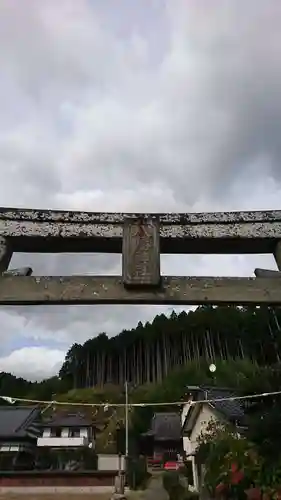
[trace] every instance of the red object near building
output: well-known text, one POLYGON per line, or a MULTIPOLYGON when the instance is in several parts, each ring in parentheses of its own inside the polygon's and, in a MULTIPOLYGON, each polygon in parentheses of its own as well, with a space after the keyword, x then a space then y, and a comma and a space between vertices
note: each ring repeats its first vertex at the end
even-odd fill
POLYGON ((179 464, 175 461, 169 461, 164 464, 164 470, 170 471, 174 470, 178 470, 179 466, 179 464))

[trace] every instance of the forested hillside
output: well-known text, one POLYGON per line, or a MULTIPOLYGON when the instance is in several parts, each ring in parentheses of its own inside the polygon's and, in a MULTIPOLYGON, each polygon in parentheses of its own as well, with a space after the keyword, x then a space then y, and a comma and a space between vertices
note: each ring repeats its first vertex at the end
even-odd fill
POLYGON ((123 385, 125 380, 135 386, 160 383, 171 373, 179 370, 183 372, 188 368, 188 372, 211 361, 222 362, 227 361, 242 360, 263 366, 274 365, 280 361, 281 351, 281 310, 268 308, 240 308, 232 306, 219 307, 205 306, 189 312, 173 313, 168 318, 164 314, 156 316, 151 323, 138 323, 137 327, 130 330, 125 330, 111 339, 104 333, 87 341, 82 345, 75 343, 69 350, 58 375, 40 383, 31 383, 4 373, 1 374, 0 394, 23 396, 30 393, 35 397, 39 393, 41 398, 49 398, 53 394, 63 393, 75 389, 99 387, 106 385, 123 385))
POLYGON ((67 354, 59 375, 69 388, 81 388, 107 384, 123 384, 125 380, 137 385, 162 381, 172 370, 200 360, 212 360, 249 359, 262 365, 273 364, 280 360, 281 352, 281 311, 267 308, 240 308, 232 306, 220 307, 204 306, 188 313, 182 312, 177 315, 174 311, 168 319, 164 314, 155 317, 152 323, 138 323, 136 328, 123 331, 115 337, 109 339, 105 332, 81 345, 74 344, 67 354))
MULTIPOLYGON (((42 382, 32 383, 5 373, 0 373, 0 395, 49 401, 54 400, 64 402, 66 406, 54 405, 51 411, 68 411, 68 403, 77 403, 79 412, 80 403, 125 403, 124 384, 125 379, 129 384, 129 403, 149 403, 149 406, 136 408, 130 412, 130 427, 136 435, 148 429, 153 412, 157 407, 153 403, 166 402, 162 410, 176 409, 168 404, 177 401, 184 401, 187 385, 205 384, 231 387, 242 394, 252 394, 280 390, 281 376, 280 358, 281 354, 281 311, 267 308, 239 308, 238 307, 200 307, 194 312, 157 316, 151 323, 141 324, 129 331, 124 331, 115 337, 109 339, 105 333, 87 341, 83 345, 75 344, 69 349, 59 374, 42 382), (215 362, 217 369, 214 375, 208 369, 210 362, 215 362)), ((123 427, 125 415, 123 407, 105 411, 93 406, 88 409, 94 420, 100 422, 102 431, 99 435, 99 449, 110 452, 115 449, 115 430, 123 427)))

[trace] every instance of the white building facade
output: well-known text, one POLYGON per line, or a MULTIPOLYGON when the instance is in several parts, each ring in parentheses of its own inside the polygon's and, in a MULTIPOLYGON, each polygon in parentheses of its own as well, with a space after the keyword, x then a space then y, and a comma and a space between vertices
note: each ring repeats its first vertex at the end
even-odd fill
POLYGON ((215 410, 206 404, 202 404, 194 420, 194 425, 192 425, 191 429, 186 429, 188 422, 188 415, 191 406, 189 402, 184 406, 182 415, 183 437, 183 444, 184 452, 186 460, 191 462, 191 466, 193 479, 193 484, 190 484, 190 489, 198 491, 199 487, 199 476, 195 460, 195 452, 198 445, 198 440, 201 434, 202 433, 207 430, 208 425, 213 421, 218 421, 218 416, 215 410))
POLYGON ((42 428, 42 435, 38 439, 36 444, 40 447, 65 448, 90 447, 94 449, 95 443, 95 433, 93 423, 78 415, 69 416, 57 418, 45 423, 42 428))
POLYGON ((195 453, 199 443, 199 436, 206 431, 211 422, 230 423, 238 430, 242 429, 245 422, 245 415, 244 410, 239 401, 231 398, 236 396, 231 390, 227 388, 211 387, 205 386, 203 387, 189 387, 189 401, 184 405, 182 413, 182 424, 183 446, 186 460, 191 462, 193 481, 191 488, 198 491, 200 484, 202 472, 202 467, 198 468, 195 458, 195 453))

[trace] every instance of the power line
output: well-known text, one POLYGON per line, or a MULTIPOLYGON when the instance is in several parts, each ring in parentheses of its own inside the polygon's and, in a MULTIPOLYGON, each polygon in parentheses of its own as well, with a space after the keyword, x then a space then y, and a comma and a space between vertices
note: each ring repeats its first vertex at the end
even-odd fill
MULTIPOLYGON (((195 401, 189 400, 185 401, 163 402, 150 402, 132 403, 128 403, 128 407, 149 407, 174 406, 182 406, 186 404, 193 405, 205 403, 212 403, 224 401, 247 400, 255 399, 256 398, 273 396, 277 395, 281 395, 281 390, 279 391, 268 392, 250 395, 240 396, 236 396, 220 398, 208 399, 204 399, 195 401)), ((52 400, 43 400, 20 398, 8 396, 0 396, 3 399, 9 403, 21 402, 24 403, 44 405, 73 406, 79 407, 83 406, 88 407, 99 407, 103 408, 114 407, 125 407, 127 403, 108 403, 110 402, 98 403, 72 402, 52 400)))

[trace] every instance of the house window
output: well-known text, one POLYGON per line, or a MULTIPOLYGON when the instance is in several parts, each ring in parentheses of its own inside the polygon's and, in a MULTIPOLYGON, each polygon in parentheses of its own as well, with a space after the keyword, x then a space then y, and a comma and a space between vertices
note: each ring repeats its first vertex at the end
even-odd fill
POLYGON ((70 429, 69 433, 69 437, 80 437, 80 428, 74 428, 70 429))
POLYGON ((61 437, 62 431, 60 428, 52 428, 51 431, 51 437, 61 437))

